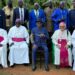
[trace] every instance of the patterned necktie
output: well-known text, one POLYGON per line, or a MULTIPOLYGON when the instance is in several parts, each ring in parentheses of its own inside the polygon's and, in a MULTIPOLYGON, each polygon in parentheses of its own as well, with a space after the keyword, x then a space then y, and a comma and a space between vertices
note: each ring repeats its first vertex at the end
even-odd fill
POLYGON ((24 22, 23 14, 22 7, 21 10, 21 22, 24 22))

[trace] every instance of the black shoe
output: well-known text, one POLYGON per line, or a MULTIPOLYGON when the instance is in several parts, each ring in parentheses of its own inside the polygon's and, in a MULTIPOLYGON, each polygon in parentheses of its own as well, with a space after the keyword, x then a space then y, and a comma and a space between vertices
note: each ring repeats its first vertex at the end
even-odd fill
POLYGON ((60 66, 56 65, 56 69, 60 69, 60 66))
POLYGON ((49 71, 49 69, 48 65, 45 65, 45 70, 48 71, 49 71))
POLYGON ((29 66, 31 64, 22 64, 25 66, 29 66))
POLYGON ((0 63, 0 67, 2 70, 3 67, 0 63))
POLYGON ((36 70, 36 66, 34 65, 32 65, 32 71, 35 71, 36 70))
POLYGON ((15 64, 9 67, 14 68, 15 64))

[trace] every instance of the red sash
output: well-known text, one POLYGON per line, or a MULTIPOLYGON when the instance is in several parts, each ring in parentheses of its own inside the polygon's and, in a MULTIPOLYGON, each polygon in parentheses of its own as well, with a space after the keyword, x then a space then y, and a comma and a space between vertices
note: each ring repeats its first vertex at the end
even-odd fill
POLYGON ((15 37, 11 39, 15 42, 22 42, 27 40, 24 38, 15 38, 15 37))
POLYGON ((4 37, 0 36, 0 41, 1 43, 4 39, 4 37))
POLYGON ((63 67, 69 66, 68 57, 68 51, 66 47, 64 47, 68 44, 67 43, 66 39, 62 39, 60 40, 59 38, 58 43, 59 44, 61 44, 60 53, 60 66, 63 67))

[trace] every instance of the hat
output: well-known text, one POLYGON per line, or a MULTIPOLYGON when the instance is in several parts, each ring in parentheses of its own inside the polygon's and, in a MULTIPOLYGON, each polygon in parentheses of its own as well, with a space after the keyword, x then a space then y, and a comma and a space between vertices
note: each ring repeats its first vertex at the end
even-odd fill
POLYGON ((59 23, 59 26, 66 26, 66 23, 62 21, 62 22, 59 23))
POLYGON ((18 18, 18 20, 17 18, 15 22, 20 22, 22 21, 18 18))

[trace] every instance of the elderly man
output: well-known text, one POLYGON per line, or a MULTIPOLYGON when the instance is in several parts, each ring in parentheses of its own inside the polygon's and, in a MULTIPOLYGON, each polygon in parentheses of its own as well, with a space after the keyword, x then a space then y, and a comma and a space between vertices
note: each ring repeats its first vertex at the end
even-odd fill
POLYGON ((26 24, 29 18, 29 14, 27 9, 23 7, 23 0, 18 0, 18 3, 19 7, 15 8, 13 14, 13 25, 15 25, 15 20, 18 18, 20 18, 21 22, 22 25, 26 27, 28 26, 26 24))
POLYGON ((71 47, 70 49, 71 43, 71 36, 69 31, 67 31, 65 22, 61 22, 59 25, 59 27, 60 29, 55 31, 52 37, 52 39, 54 46, 54 63, 58 69, 60 67, 58 66, 64 67, 68 66, 72 66, 72 60, 71 47))
POLYGON ((36 54, 37 50, 39 47, 43 48, 45 57, 45 70, 48 71, 49 70, 48 65, 48 53, 49 55, 48 51, 47 44, 46 42, 49 36, 48 37, 48 32, 47 31, 43 26, 42 28, 42 23, 41 19, 37 19, 36 23, 37 25, 37 27, 33 28, 32 31, 31 35, 32 39, 32 47, 33 45, 32 50, 32 70, 35 71, 36 69, 36 54))
POLYGON ((4 67, 2 68, 7 68, 8 67, 7 64, 7 33, 4 29, 0 28, 0 64, 4 67))
POLYGON ((30 30, 31 30, 37 26, 36 23, 36 21, 39 17, 41 19, 44 24, 46 20, 46 17, 43 9, 41 9, 38 3, 34 3, 34 9, 30 11, 29 16, 29 26, 30 30))
POLYGON ((65 3, 66 2, 62 1, 61 0, 59 8, 56 8, 53 12, 51 18, 53 22, 54 31, 58 29, 59 29, 59 24, 62 20, 63 21, 65 22, 67 26, 66 26, 68 29, 68 11, 65 7, 65 3))
POLYGON ((16 23, 15 21, 16 25, 12 27, 9 31, 8 36, 9 41, 10 51, 9 56, 10 66, 13 66, 15 64, 28 64, 29 62, 29 50, 28 46, 29 42, 29 35, 25 27, 21 25, 21 23, 20 19, 16 19, 16 23))

